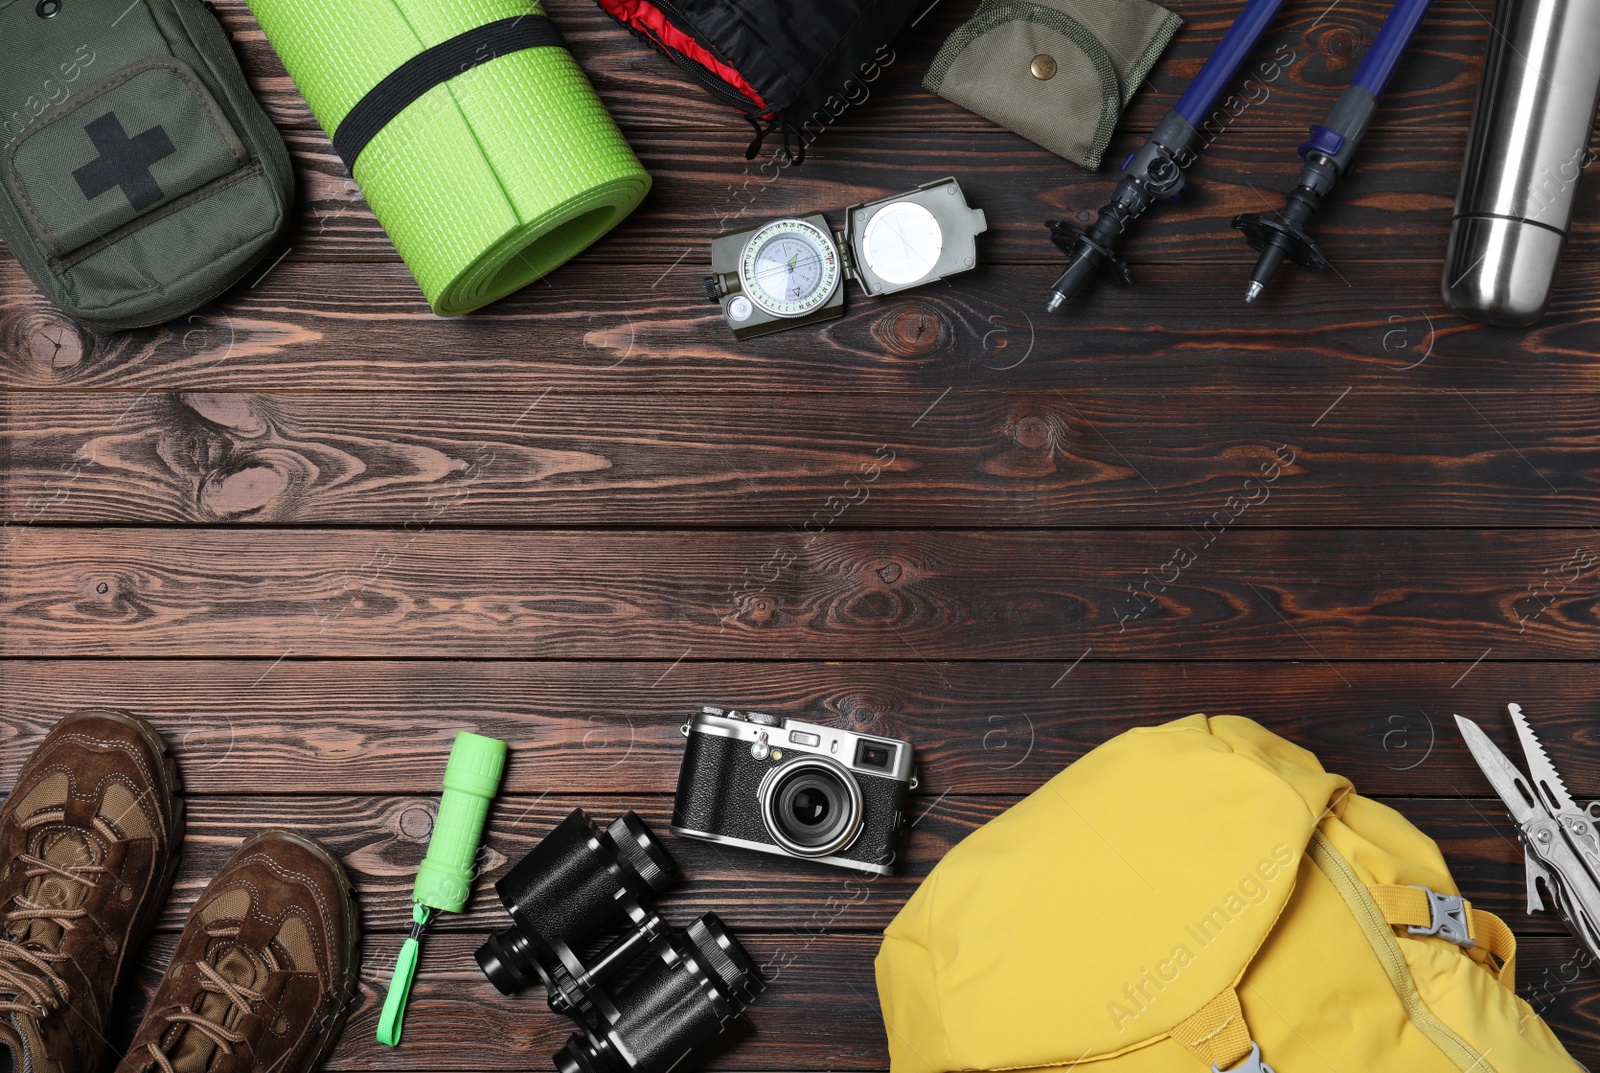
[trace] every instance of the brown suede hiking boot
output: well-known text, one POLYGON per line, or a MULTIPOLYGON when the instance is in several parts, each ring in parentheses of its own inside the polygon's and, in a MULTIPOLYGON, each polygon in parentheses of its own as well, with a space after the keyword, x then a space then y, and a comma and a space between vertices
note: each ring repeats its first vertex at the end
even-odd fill
POLYGON ((184 819, 175 766, 152 726, 124 712, 84 709, 57 722, 24 765, 0 815, 0 1073, 95 1073, 100 1068, 112 995, 139 942, 160 911, 177 866, 184 819))
POLYGON ((318 841, 289 831, 265 830, 246 841, 204 891, 189 915, 171 962, 118 1073, 308 1073, 335 1046, 356 994, 359 968, 357 915, 353 891, 341 865, 318 841))

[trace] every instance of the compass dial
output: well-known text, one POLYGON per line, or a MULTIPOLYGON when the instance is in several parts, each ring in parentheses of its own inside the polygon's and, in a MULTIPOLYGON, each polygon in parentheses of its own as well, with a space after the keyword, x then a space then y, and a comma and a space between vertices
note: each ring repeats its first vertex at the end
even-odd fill
POLYGON ((838 252, 830 236, 812 224, 796 219, 784 219, 767 224, 756 232, 745 245, 738 270, 743 291, 757 306, 778 317, 796 317, 809 313, 826 303, 837 288, 840 274, 838 252))

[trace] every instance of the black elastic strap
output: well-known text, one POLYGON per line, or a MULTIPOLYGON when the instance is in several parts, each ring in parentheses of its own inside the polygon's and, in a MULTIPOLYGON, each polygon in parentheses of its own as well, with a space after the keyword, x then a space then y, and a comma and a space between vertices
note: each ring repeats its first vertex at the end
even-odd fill
POLYGON ((543 16, 530 14, 503 19, 475 28, 432 47, 411 58, 374 86, 349 112, 332 137, 334 147, 349 171, 368 143, 396 117, 429 90, 477 66, 507 54, 529 48, 549 46, 566 48, 566 41, 551 21, 543 16))

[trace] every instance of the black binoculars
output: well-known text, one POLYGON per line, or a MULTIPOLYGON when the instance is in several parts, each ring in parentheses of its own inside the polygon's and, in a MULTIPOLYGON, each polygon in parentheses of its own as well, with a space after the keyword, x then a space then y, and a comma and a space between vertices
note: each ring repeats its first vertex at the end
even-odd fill
POLYGON ((741 1013, 764 985, 753 961, 714 913, 704 913, 686 929, 675 929, 645 903, 680 878, 675 861, 635 813, 627 812, 603 830, 581 809, 575 809, 494 886, 513 924, 488 938, 475 954, 479 967, 500 992, 511 996, 538 982, 545 988, 551 1009, 572 1019, 579 1028, 554 1057, 557 1073, 659 1073, 698 1065, 735 1038, 741 1013), (621 930, 611 942, 585 957, 607 934, 621 930), (629 977, 623 973, 638 961, 642 966, 629 977))

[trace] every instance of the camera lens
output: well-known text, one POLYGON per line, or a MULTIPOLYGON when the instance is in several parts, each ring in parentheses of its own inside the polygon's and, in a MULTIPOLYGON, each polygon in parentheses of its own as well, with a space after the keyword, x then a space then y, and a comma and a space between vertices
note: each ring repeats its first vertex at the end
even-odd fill
POLYGON ((786 850, 799 856, 826 856, 845 848, 860 830, 862 805, 860 791, 853 776, 834 761, 821 757, 807 757, 792 761, 770 772, 761 789, 763 818, 769 834, 786 850))
POLYGON ((582 809, 575 809, 494 886, 512 919, 512 926, 487 940, 476 954, 481 970, 502 993, 512 994, 542 980, 553 993, 562 990, 558 978, 571 972, 563 958, 626 919, 639 900, 662 891, 678 877, 677 867, 665 849, 634 812, 626 813, 603 832, 582 809))
POLYGON ((554 1059, 559 1073, 665 1073, 693 1054, 697 1065, 733 1037, 727 1028, 763 986, 753 961, 714 914, 707 913, 683 932, 676 932, 654 949, 657 956, 614 999, 615 1017, 600 1024, 599 1030, 574 1034, 554 1059))
POLYGON ((811 840, 826 833, 829 815, 837 815, 837 802, 839 795, 836 787, 828 784, 818 777, 814 776, 807 779, 797 779, 785 788, 779 808, 794 824, 789 828, 792 837, 798 832, 797 842, 811 840))

